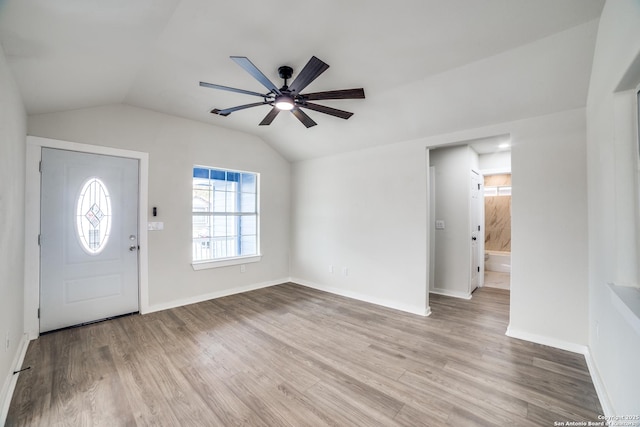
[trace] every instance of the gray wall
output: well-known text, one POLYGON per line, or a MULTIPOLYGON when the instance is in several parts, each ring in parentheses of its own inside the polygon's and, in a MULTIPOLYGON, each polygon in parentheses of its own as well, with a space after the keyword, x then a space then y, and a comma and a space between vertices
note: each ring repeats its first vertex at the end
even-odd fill
POLYGON ((586 128, 584 110, 573 110, 575 114, 555 115, 529 121, 530 126, 512 134, 512 218, 510 335, 576 351, 585 351, 587 343, 588 304, 587 277, 587 253, 586 128))
POLYGON ((401 144, 382 147, 297 163, 292 166, 291 276, 294 281, 332 292, 420 314, 425 314, 427 297, 427 251, 426 216, 426 150, 409 144, 401 144))
POLYGON ((613 303, 612 294, 607 285, 609 282, 624 286, 639 286, 638 234, 640 223, 637 207, 638 199, 638 163, 634 89, 640 82, 640 2, 633 0, 611 0, 606 2, 600 22, 587 105, 588 141, 589 203, 589 345, 600 377, 604 385, 611 409, 616 414, 640 414, 640 400, 638 392, 640 381, 640 329, 635 330, 613 303))
POLYGON ((0 259, 0 388, 0 406, 3 402, 12 376, 14 359, 19 351, 19 345, 23 337, 24 305, 23 301, 24 255, 24 212, 26 115, 19 92, 6 63, 4 52, 0 45, 0 259), (5 349, 7 336, 9 339, 9 347, 5 349))
POLYGON ((477 163, 477 155, 469 146, 462 146, 437 148, 430 151, 430 165, 435 167, 435 218, 431 218, 431 224, 438 220, 445 221, 445 229, 433 229, 435 242, 434 251, 434 285, 432 291, 448 295, 466 298, 470 297, 469 285, 470 281, 470 252, 471 248, 470 233, 470 172, 477 163))

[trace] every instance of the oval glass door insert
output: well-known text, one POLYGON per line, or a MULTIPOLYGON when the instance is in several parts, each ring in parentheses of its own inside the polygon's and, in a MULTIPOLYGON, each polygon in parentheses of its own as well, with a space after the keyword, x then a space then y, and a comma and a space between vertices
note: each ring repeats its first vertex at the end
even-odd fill
POLYGON ((111 226, 111 202, 109 193, 104 183, 96 177, 90 177, 83 185, 77 200, 76 219, 76 231, 80 242, 84 250, 88 253, 94 255, 100 253, 104 248, 109 238, 111 226))

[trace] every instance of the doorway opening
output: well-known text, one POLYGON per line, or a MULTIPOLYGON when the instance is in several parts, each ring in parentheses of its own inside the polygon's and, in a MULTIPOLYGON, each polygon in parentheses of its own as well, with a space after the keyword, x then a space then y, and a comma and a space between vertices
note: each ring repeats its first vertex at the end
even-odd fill
POLYGON ((484 280, 484 286, 510 290, 511 261, 511 173, 506 173, 497 174, 484 176, 485 243, 484 260, 485 269, 484 280))
POLYGON ((430 259, 429 264, 429 292, 461 298, 470 299, 474 290, 482 286, 510 289, 511 224, 511 162, 510 135, 506 134, 461 142, 429 149, 428 201, 430 259), (500 254, 507 260, 495 259, 500 254))

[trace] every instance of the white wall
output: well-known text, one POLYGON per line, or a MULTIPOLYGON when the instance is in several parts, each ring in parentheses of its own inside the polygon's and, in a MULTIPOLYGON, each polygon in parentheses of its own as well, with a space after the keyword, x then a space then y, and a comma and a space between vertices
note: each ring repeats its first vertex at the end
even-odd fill
MULTIPOLYGON (((374 107, 363 112, 358 111, 352 118, 375 130, 374 142, 382 144, 409 140, 527 118, 584 107, 597 29, 597 19, 508 51, 473 62, 451 70, 416 81, 399 80, 401 84, 375 94, 367 94, 366 103, 374 107), (398 106, 405 114, 395 117, 391 124, 387 115, 388 105, 398 106), (420 100, 418 105, 407 101, 407 94, 412 94, 412 98, 420 100)), ((353 141, 339 137, 326 141, 312 136, 308 146, 323 152, 348 147, 352 149, 371 143, 370 139, 361 142, 355 131, 353 141)))
POLYGON ((639 286, 637 236, 640 221, 637 215, 638 188, 636 184, 637 163, 634 91, 628 91, 640 83, 640 2, 632 0, 609 0, 605 5, 600 21, 592 72, 587 107, 589 191, 589 346, 606 394, 604 401, 615 414, 640 414, 640 399, 637 394, 640 381, 640 336, 624 318, 612 302, 611 293, 607 286, 608 281, 627 286, 639 286))
POLYGON ((289 189, 290 176, 289 163, 257 137, 205 124, 124 105, 112 105, 64 112, 29 116, 28 131, 30 135, 138 151, 149 153, 149 209, 157 206, 158 216, 149 220, 164 222, 164 231, 149 231, 149 302, 151 310, 165 308, 227 293, 287 281, 289 274, 289 189), (261 176, 261 251, 263 256, 261 262, 246 264, 246 273, 241 273, 239 265, 196 271, 191 266, 192 168, 195 164, 259 172, 261 176))
POLYGON ((291 276, 294 281, 314 287, 415 313, 425 314, 428 309, 427 294, 426 179, 426 149, 410 145, 401 144, 365 150, 324 158, 296 163, 292 167, 292 185, 291 276))
POLYGON ((549 116, 536 127, 536 119, 529 120, 527 128, 512 133, 512 225, 510 335, 582 352, 587 344, 588 303, 587 296, 587 254, 586 129, 584 109, 560 115, 549 116))
POLYGON ((6 62, 4 52, 0 45, 0 262, 0 388, 0 423, 4 423, 4 405, 7 400, 15 361, 19 352, 24 330, 23 325, 24 314, 23 291, 24 263, 24 212, 26 114, 16 85, 12 77, 6 62), (7 335, 9 339, 9 347, 5 348, 7 335))
POLYGON ((584 108, 546 116, 473 129, 330 157, 296 163, 292 167, 292 276, 297 280, 339 293, 350 294, 398 308, 418 308, 427 289, 427 197, 425 148, 508 133, 512 134, 513 190, 512 255, 513 259, 510 333, 515 336, 579 351, 587 344, 587 279, 585 121, 584 108), (341 276, 342 265, 350 267, 348 276, 341 276), (329 263, 337 269, 332 274, 327 271, 329 263), (554 211, 545 210, 553 205, 554 211))
POLYGON ((435 243, 434 248, 434 285, 431 291, 447 295, 465 298, 470 298, 469 284, 470 278, 470 172, 476 165, 478 156, 469 146, 444 147, 430 150, 430 165, 435 167, 435 217, 431 221, 441 220, 445 221, 445 229, 433 229, 435 243))
POLYGON ((499 151, 494 153, 482 154, 479 155, 479 168, 483 173, 487 173, 493 171, 500 171, 503 173, 511 170, 511 150, 507 151, 499 151))

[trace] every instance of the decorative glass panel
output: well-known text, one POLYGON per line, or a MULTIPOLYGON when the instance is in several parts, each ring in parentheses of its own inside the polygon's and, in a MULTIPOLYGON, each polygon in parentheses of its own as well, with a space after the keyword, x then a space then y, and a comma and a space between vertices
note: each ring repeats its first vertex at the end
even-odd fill
POLYGON ((110 195, 104 183, 96 177, 91 177, 83 185, 77 199, 76 218, 76 231, 80 242, 84 250, 90 254, 98 254, 103 250, 110 236, 111 222, 112 216, 110 195))

